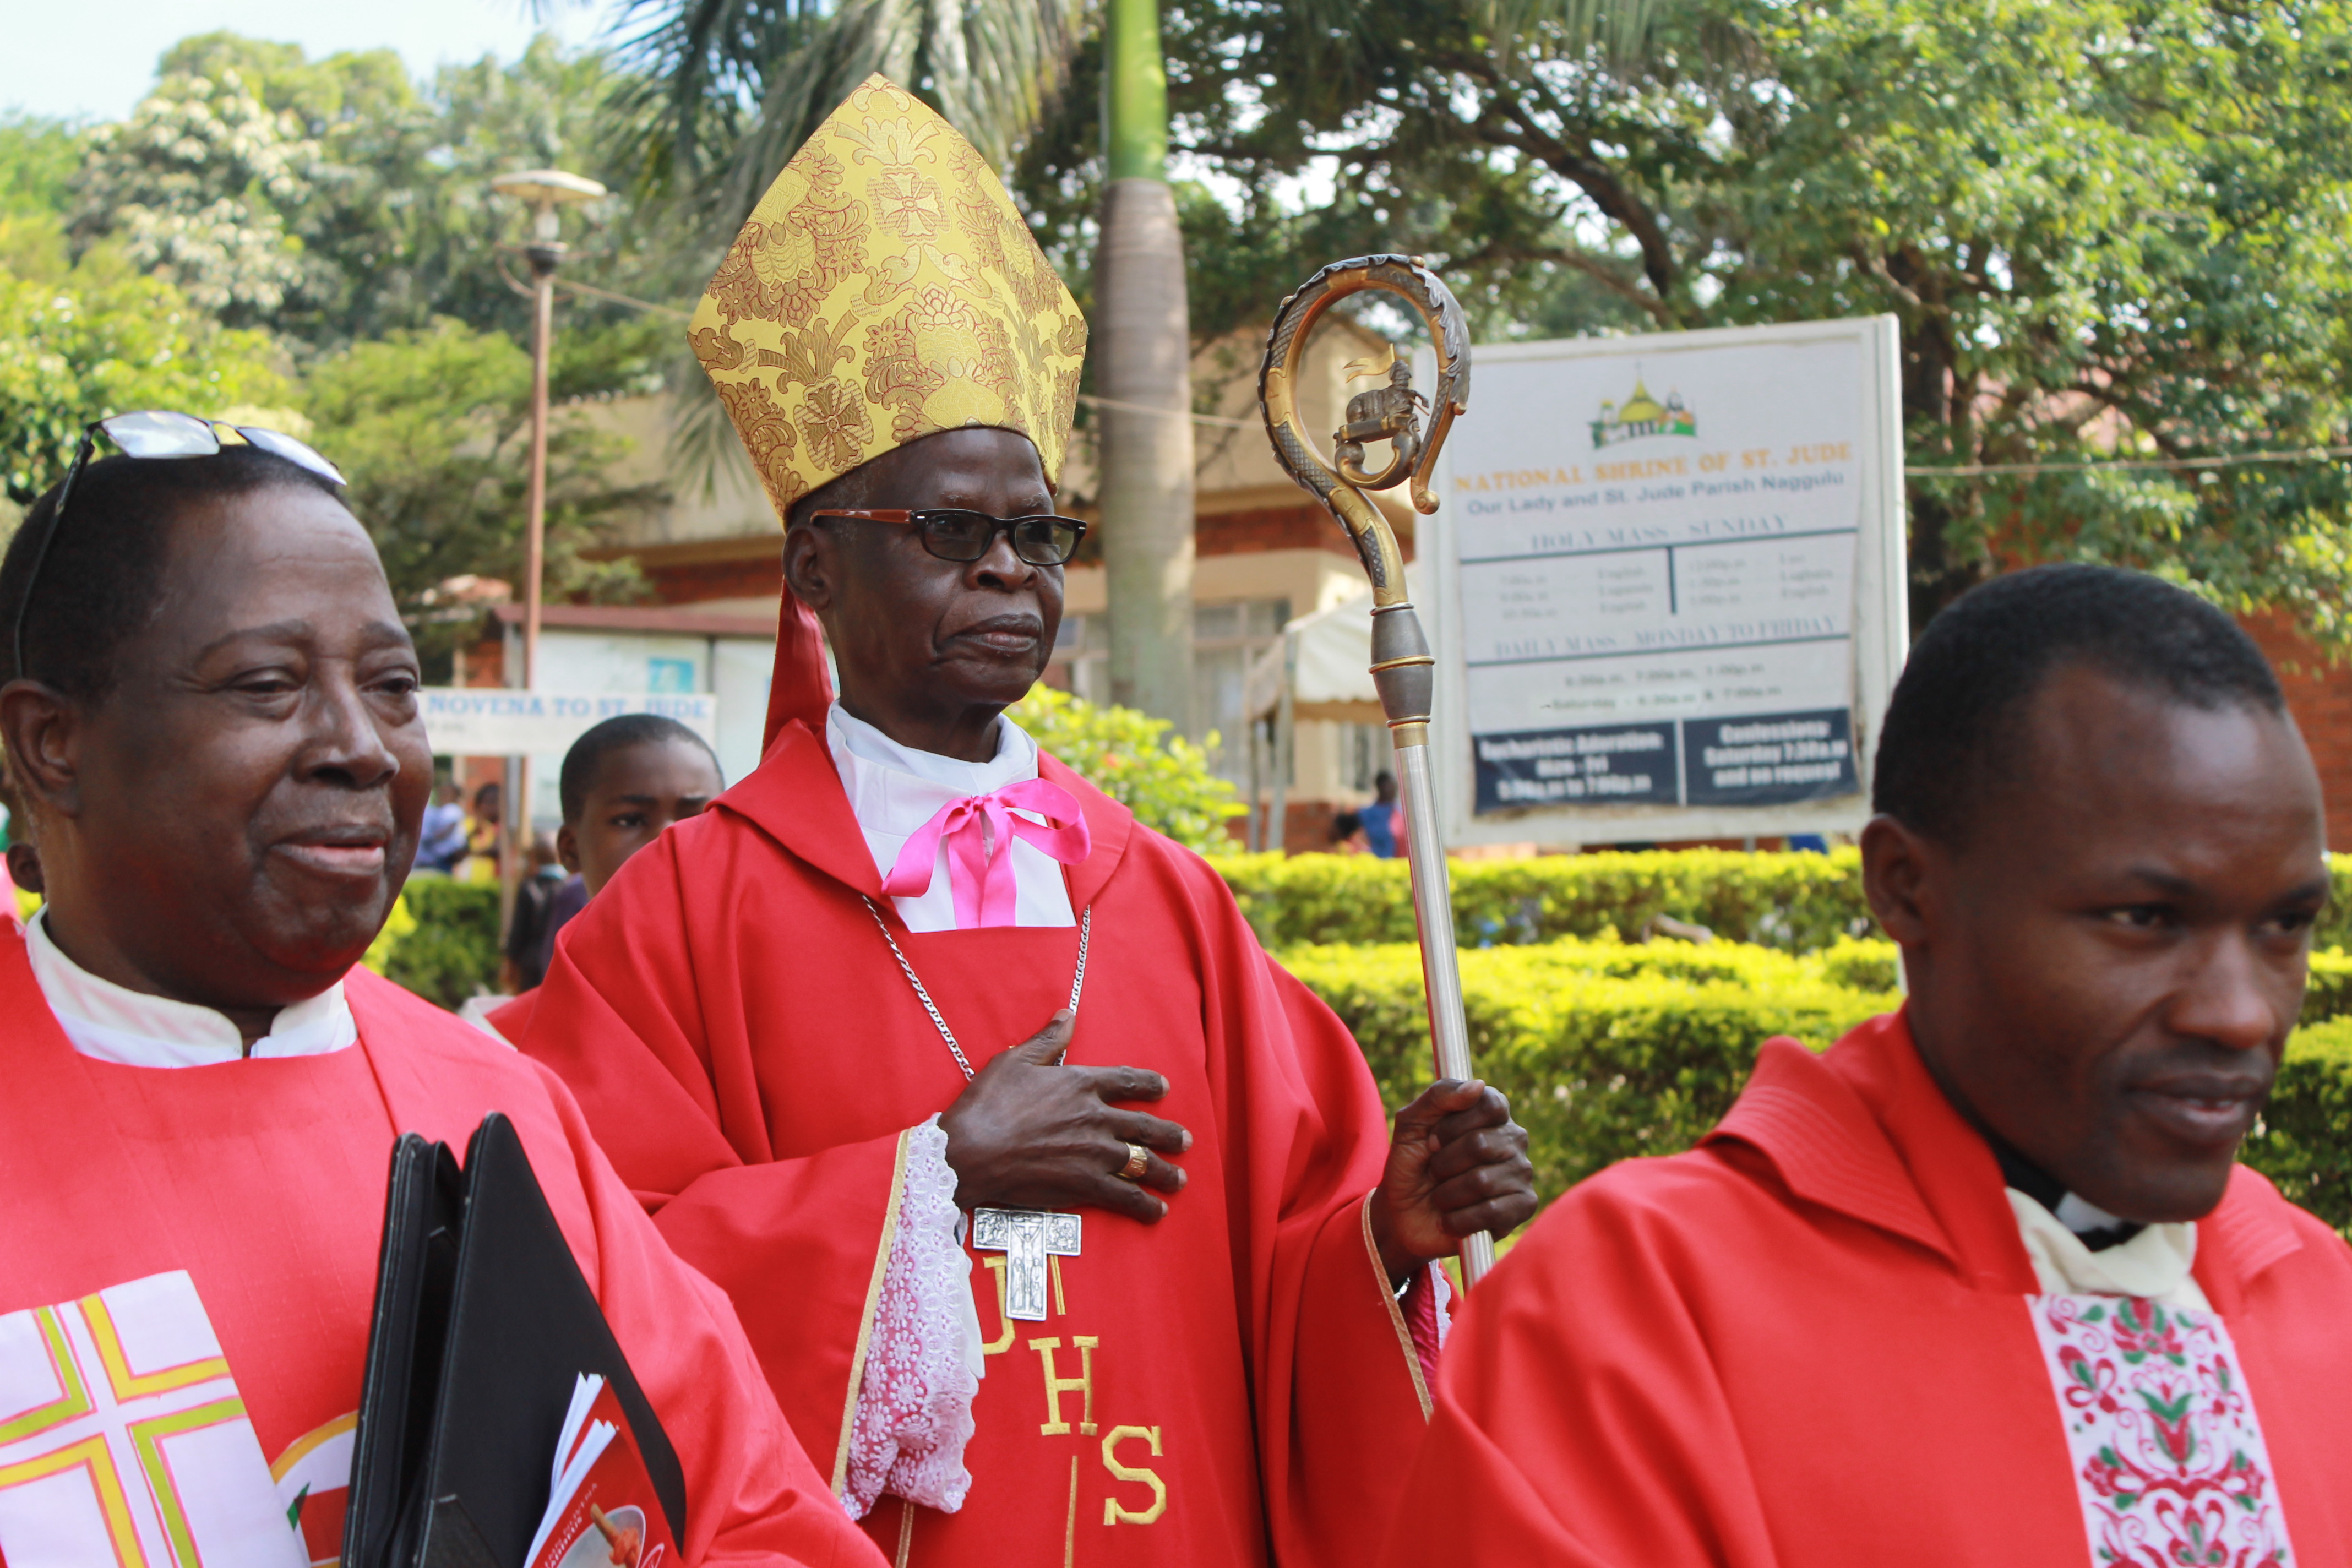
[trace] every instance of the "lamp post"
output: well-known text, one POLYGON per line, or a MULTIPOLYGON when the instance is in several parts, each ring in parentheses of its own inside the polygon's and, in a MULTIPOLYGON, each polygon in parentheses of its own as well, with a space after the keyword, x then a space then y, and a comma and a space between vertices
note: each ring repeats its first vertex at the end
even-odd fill
MULTIPOLYGON (((492 191, 523 201, 533 213, 531 240, 524 249, 532 271, 533 320, 530 453, 527 488, 522 688, 535 690, 541 618, 550 352, 552 331, 552 282, 567 247, 560 239, 558 208, 564 204, 597 199, 608 194, 600 183, 560 170, 541 169, 505 174, 491 180, 492 191)), ((530 844, 531 784, 529 757, 519 758, 506 806, 509 848, 501 876, 501 933, 509 928, 522 863, 530 844)))

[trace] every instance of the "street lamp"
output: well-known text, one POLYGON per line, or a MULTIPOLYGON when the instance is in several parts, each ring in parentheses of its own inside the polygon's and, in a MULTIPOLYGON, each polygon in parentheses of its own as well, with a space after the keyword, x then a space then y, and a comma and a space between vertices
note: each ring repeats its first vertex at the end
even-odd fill
MULTIPOLYGON (((526 690, 536 689, 541 618, 550 352, 552 329, 552 281, 567 247, 560 241, 558 210, 562 205, 602 198, 608 194, 601 183, 560 170, 541 169, 499 174, 490 181, 492 190, 524 202, 533 212, 531 241, 524 249, 532 271, 533 322, 530 460, 527 496, 522 687, 526 690)), ((506 805, 509 850, 502 874, 501 931, 507 927, 529 842, 531 793, 529 757, 520 760, 512 796, 506 805)))

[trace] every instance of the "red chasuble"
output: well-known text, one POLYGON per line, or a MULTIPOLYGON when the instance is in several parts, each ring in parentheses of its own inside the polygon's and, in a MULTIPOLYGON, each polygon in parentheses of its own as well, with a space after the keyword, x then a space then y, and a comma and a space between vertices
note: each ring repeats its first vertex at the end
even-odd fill
MULTIPOLYGON (((1364 1226, 1388 1145, 1382 1105, 1359 1050, 1335 1016, 1266 956, 1215 872, 1048 757, 1041 774, 1078 797, 1092 833, 1092 854, 1067 873, 1072 910, 1092 909, 1092 938, 1070 1061, 1151 1067, 1172 1084, 1158 1110, 1193 1131, 1187 1184, 1155 1227, 1089 1208, 1078 1256, 1055 1258, 1044 1321, 1003 1314, 1003 1254, 981 1253, 977 1303, 987 1353, 966 1460, 973 1485, 952 1515, 883 1500, 866 1522, 887 1549, 918 1563, 1145 1565, 1360 1563, 1375 1545, 1424 1419, 1420 1373, 1364 1226)), ((966 1082, 859 897, 871 897, 974 1063, 1032 1036, 1067 1001, 1079 942, 1076 928, 1003 927, 909 934, 895 915, 823 740, 792 722, 753 775, 634 858, 567 930, 524 1044, 571 1083, 602 1143, 680 1253, 730 1290, 796 1433, 839 1488, 904 1166, 903 1132, 950 1106, 966 1082)))
POLYGON ((512 1044, 519 1044, 525 1036, 540 994, 540 987, 532 987, 487 1013, 486 1020, 499 1037, 512 1044))
POLYGON ((422 1001, 360 969, 345 983, 359 1044, 330 1054, 174 1068, 127 1067, 76 1053, 34 981, 20 932, 0 930, 0 1005, 10 1023, 0 1124, 0 1548, 25 1563, 304 1564, 338 1554, 393 1142, 403 1131, 462 1146, 485 1112, 499 1109, 515 1122, 554 1213, 679 1455, 688 1489, 688 1563, 868 1563, 874 1558, 782 1426, 725 1300, 672 1256, 593 1144, 576 1106, 551 1076, 422 1001))
POLYGON ((1479 1563, 1821 1568, 1889 1562, 1928 1568, 2238 1568, 2352 1563, 2352 1250, 2250 1170, 2237 1169, 2221 1207, 2198 1224, 2194 1276, 2212 1310, 2041 1290, 1993 1157, 1926 1074, 1900 1015, 1866 1023, 1821 1058, 1786 1039, 1766 1044, 1750 1084, 1718 1129, 1694 1152, 1616 1165, 1559 1200, 1471 1299, 1449 1345, 1433 1421, 1383 1561, 1417 1568, 1439 1557, 1479 1563))

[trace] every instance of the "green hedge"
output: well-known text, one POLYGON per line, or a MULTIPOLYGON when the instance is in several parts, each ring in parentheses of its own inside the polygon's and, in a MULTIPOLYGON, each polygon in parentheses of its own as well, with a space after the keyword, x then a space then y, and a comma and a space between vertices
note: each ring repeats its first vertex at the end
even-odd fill
POLYGON ((479 990, 496 990, 499 977, 499 889, 495 884, 475 884, 437 877, 418 877, 407 881, 401 897, 416 923, 415 930, 400 935, 391 945, 383 965, 386 977, 451 1011, 479 990))
MULTIPOLYGON (((1685 1149, 1717 1120, 1745 1079, 1762 1039, 1787 1033, 1819 1047, 1900 1001, 1895 994, 1835 984, 1825 972, 1826 957, 1802 958, 1757 946, 1726 943, 1583 942, 1573 939, 1538 945, 1465 952, 1461 966, 1474 1060, 1482 1075, 1507 1093, 1530 1137, 1540 1192, 1548 1197, 1618 1159, 1685 1149)), ((1297 948, 1285 956, 1295 973, 1330 1004, 1355 1034, 1392 1110, 1421 1091, 1431 1074, 1418 947, 1407 944, 1297 948)))
MULTIPOLYGON (((1827 857, 1703 851, 1580 856, 1456 863, 1454 901, 1465 942, 1461 967, 1473 1048, 1480 1072, 1507 1092, 1531 1137, 1540 1190, 1547 1198, 1616 1160, 1688 1148, 1736 1099, 1764 1038, 1786 1033, 1821 1049, 1859 1021, 1899 1005, 1894 944, 1868 935, 1851 850, 1827 857), (1619 941, 1657 911, 1708 926, 1727 940, 1706 943, 1619 941)), ((1364 858, 1253 856, 1219 860, 1259 931, 1353 1029, 1391 1108, 1416 1095, 1430 1076, 1425 1016, 1403 864, 1364 858)), ((2325 924, 2303 1016, 2270 1106, 2243 1155, 2293 1198, 2340 1228, 2352 1227, 2352 956, 2344 952, 2349 887, 2325 924)), ((394 980, 448 1008, 497 982, 497 888, 419 878, 404 894, 417 928, 391 942, 383 970, 394 980)))
MULTIPOLYGON (((1706 926, 1719 938, 1802 952, 1825 948, 1841 937, 1869 935, 1874 928, 1861 889, 1859 852, 1848 847, 1827 854, 1697 850, 1559 855, 1512 860, 1455 860, 1451 870, 1458 938, 1465 948, 1523 944, 1567 936, 1592 937, 1611 929, 1630 939, 1658 913, 1706 926)), ((1414 932, 1405 863, 1353 855, 1227 856, 1214 860, 1264 942, 1276 952, 1305 943, 1410 942, 1414 932)), ((2352 946, 2352 855, 2333 858, 2336 894, 2316 934, 2321 947, 2352 946)))
POLYGON ((2271 1099, 2241 1155, 2244 1162, 2273 1180, 2286 1197, 2352 1236, 2352 1017, 2339 1017, 2301 1027, 2292 1038, 2271 1099))
MULTIPOLYGON (((1458 939, 1465 947, 1518 945, 1567 937, 1595 937, 1609 930, 1633 938, 1655 914, 1706 926, 1719 938, 1801 952, 1827 946, 1842 936, 1865 935, 1873 926, 1860 889, 1858 852, 1848 847, 1827 856, 1708 850, 1596 853, 1504 860, 1457 860, 1451 869, 1458 939)), ((1214 862, 1267 947, 1277 951, 1306 943, 1410 942, 1415 936, 1405 862, 1359 856, 1264 854, 1220 858, 1214 862)))
MULTIPOLYGON (((1461 969, 1474 1058, 1480 1074, 1510 1095, 1518 1119, 1528 1130, 1540 1194, 1547 1199, 1618 1159, 1680 1152, 1712 1127, 1738 1095, 1766 1037, 1788 1034, 1820 1050, 1863 1019, 1899 1005, 1899 995, 1877 984, 1892 975, 1891 943, 1851 941, 1808 957, 1733 943, 1569 942, 1464 952, 1461 969)), ((2242 1156, 2292 1198, 2340 1229, 2352 1228, 2352 1016, 2306 1026, 2293 1036, 2273 1097, 2242 1156)), ((1418 950, 1412 944, 1299 948, 1286 955, 1292 971, 1329 1003, 1356 1035, 1392 1110, 1418 1093, 1431 1075, 1418 950)))

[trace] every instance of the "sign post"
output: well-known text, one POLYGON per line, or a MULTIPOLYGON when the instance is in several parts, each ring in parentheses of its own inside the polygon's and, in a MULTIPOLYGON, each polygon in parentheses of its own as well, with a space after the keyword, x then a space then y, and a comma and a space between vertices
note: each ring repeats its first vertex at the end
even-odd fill
POLYGON ((1435 476, 1444 507, 1422 526, 1435 574, 1433 628, 1446 698, 1434 710, 1447 844, 1647 842, 1854 830, 1866 819, 1869 752, 1908 642, 1896 324, 1885 318, 1479 348, 1483 419, 1458 428, 1435 476))

